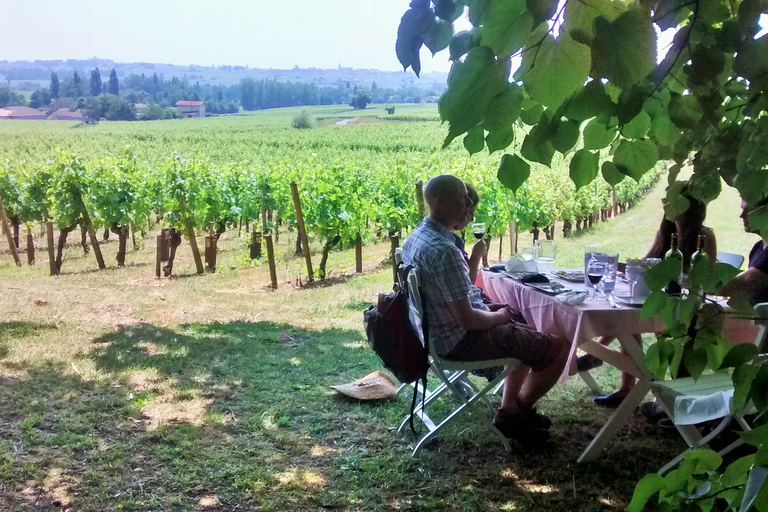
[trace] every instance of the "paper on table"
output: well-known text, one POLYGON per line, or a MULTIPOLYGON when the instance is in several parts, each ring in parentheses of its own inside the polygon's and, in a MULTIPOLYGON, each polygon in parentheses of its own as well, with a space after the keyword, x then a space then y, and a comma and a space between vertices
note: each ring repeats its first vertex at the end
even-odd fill
POLYGON ((525 261, 515 257, 508 260, 505 264, 505 268, 506 272, 512 273, 517 272, 538 272, 538 267, 535 261, 531 260, 525 261))

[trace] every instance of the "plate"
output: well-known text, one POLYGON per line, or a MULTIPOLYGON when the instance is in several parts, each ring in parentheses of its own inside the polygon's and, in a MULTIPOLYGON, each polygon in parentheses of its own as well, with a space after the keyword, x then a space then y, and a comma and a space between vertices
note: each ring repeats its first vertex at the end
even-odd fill
POLYGON ((504 271, 503 273, 508 276, 515 280, 519 281, 525 277, 533 274, 537 274, 538 272, 523 271, 517 272, 510 272, 504 271))
POLYGON ((571 289, 557 283, 529 283, 526 285, 549 295, 556 295, 567 292, 572 291, 571 289))
POLYGON ((628 296, 614 295, 615 299, 629 306, 642 307, 647 297, 632 297, 628 296))
POLYGON ((560 270, 555 270, 550 272, 550 274, 558 278, 571 282, 584 282, 584 272, 579 270, 572 271, 560 270))

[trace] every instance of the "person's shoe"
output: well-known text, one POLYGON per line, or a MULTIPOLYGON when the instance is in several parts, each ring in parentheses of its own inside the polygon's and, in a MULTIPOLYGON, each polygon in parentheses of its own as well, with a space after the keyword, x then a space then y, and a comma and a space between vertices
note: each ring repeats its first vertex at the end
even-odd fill
POLYGON ((617 408, 623 401, 628 394, 622 391, 617 391, 610 394, 605 395, 601 396, 596 396, 592 399, 595 404, 599 406, 610 408, 617 408))
POLYGON ((639 407, 640 412, 652 423, 658 423, 662 419, 667 417, 661 405, 658 401, 654 400, 654 401, 642 403, 639 407))
POLYGON ((603 361, 595 356, 590 354, 586 354, 577 358, 577 362, 576 366, 578 371, 588 371, 592 369, 596 368, 602 365, 603 361))
POLYGON ((546 444, 550 437, 549 433, 546 429, 534 427, 531 413, 520 413, 512 414, 499 410, 496 414, 493 420, 493 424, 505 437, 515 439, 523 445, 530 448, 534 448, 541 447, 546 444))

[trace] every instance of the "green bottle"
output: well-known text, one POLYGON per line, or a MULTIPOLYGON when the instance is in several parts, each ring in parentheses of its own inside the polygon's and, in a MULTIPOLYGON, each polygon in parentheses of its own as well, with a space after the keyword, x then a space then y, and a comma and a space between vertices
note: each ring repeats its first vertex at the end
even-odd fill
POLYGON ((691 268, 698 262, 703 259, 709 258, 708 254, 705 252, 704 247, 706 239, 706 235, 699 235, 697 242, 697 251, 692 254, 691 261, 691 268))
POLYGON ((680 261, 681 268, 681 272, 675 281, 670 281, 670 282, 664 290, 671 295, 681 294, 682 288, 681 290, 682 282, 682 275, 683 255, 678 246, 678 234, 674 232, 671 236, 671 247, 666 253, 664 259, 676 259, 680 261))

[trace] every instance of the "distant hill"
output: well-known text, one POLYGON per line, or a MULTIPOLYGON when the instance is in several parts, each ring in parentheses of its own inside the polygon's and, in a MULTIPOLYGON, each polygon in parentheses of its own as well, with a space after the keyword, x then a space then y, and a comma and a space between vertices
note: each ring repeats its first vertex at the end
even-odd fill
POLYGON ((140 62, 130 63, 120 63, 107 59, 94 58, 85 60, 52 60, 14 61, 0 60, 0 85, 7 85, 22 90, 47 85, 52 71, 56 71, 60 77, 75 70, 86 79, 93 68, 98 67, 103 77, 107 76, 110 69, 115 68, 119 79, 133 73, 149 75, 156 73, 167 80, 173 77, 185 79, 191 84, 232 85, 240 82, 241 78, 252 78, 256 80, 273 80, 287 82, 315 83, 318 87, 348 84, 368 88, 375 82, 380 87, 397 89, 403 86, 413 86, 427 90, 441 90, 445 88, 447 73, 432 72, 422 74, 421 78, 415 76, 412 72, 392 71, 383 71, 372 69, 356 69, 339 66, 335 69, 301 68, 295 67, 291 69, 272 69, 250 68, 246 66, 218 66, 181 65, 140 62))

